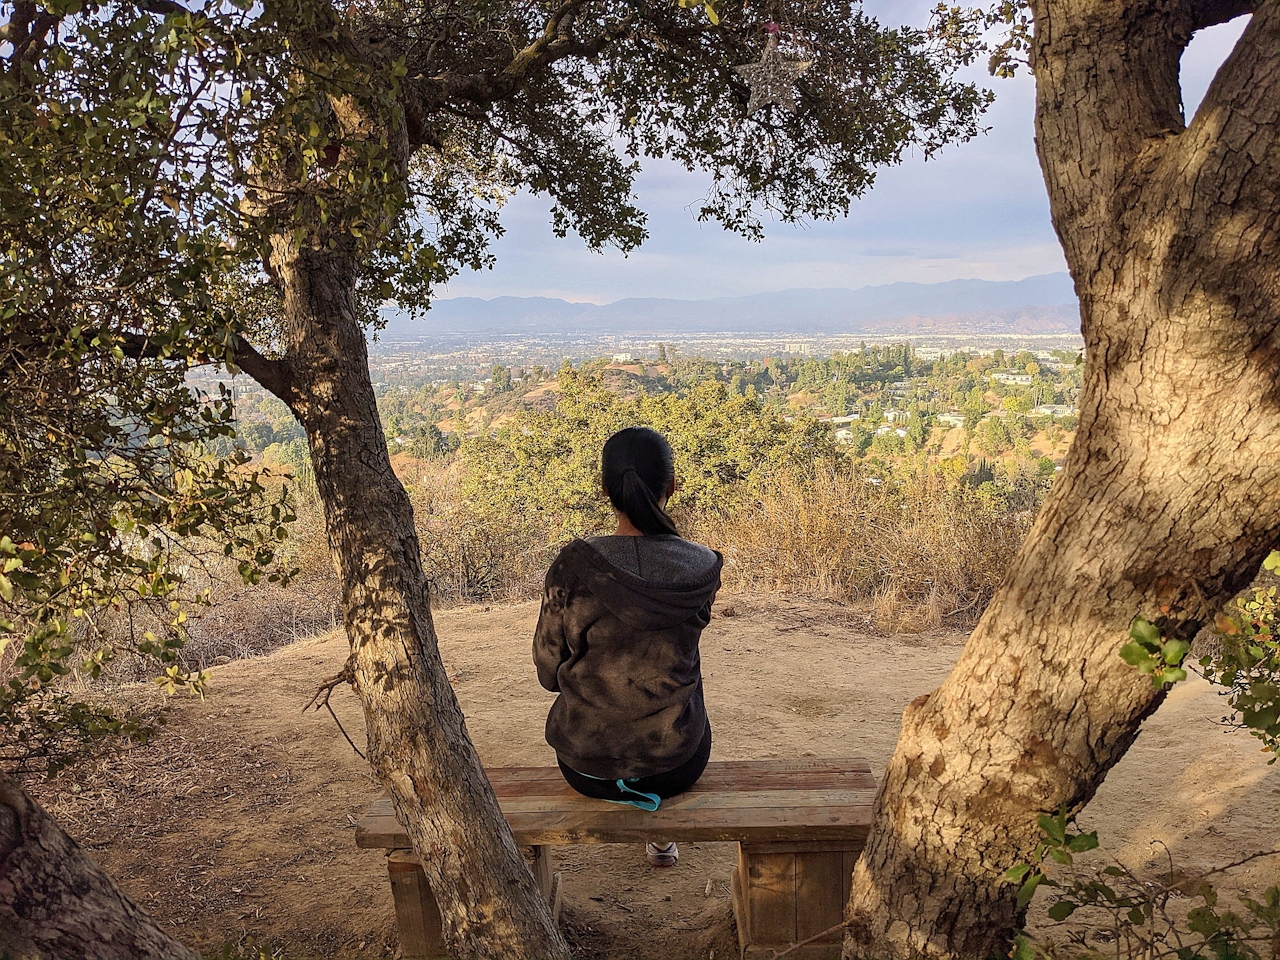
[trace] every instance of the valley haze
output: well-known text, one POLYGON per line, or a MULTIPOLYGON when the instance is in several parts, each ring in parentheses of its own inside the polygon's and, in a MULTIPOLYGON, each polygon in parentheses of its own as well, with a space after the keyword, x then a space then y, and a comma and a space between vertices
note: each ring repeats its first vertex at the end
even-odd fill
POLYGON ((810 334, 1079 334, 1078 302, 1068 273, 1053 273, 1012 281, 958 280, 936 283, 902 282, 857 288, 797 289, 703 300, 629 298, 602 305, 542 297, 452 298, 435 300, 418 320, 392 307, 382 311, 387 326, 378 334, 382 340, 415 340, 444 333, 541 336, 582 334, 739 333, 787 332, 810 334))

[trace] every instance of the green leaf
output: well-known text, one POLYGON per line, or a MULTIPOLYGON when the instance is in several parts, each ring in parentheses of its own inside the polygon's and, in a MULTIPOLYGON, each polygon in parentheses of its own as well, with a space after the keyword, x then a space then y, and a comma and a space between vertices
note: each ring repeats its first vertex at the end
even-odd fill
POLYGON ((1088 833, 1074 836, 1068 843, 1068 847, 1072 852, 1081 853, 1092 850, 1097 849, 1099 845, 1096 830, 1088 833))
POLYGON ((1077 908, 1077 904, 1069 900, 1064 899, 1056 902, 1050 906, 1047 912, 1049 917, 1056 922, 1062 922, 1072 915, 1077 908))
POLYGON ((1262 566, 1267 572, 1274 573, 1280 572, 1280 551, 1272 550, 1264 560, 1262 566))
POLYGON ((1015 937, 1013 947, 1011 951, 1009 960, 1036 960, 1037 953, 1031 939, 1024 934, 1019 934, 1015 937))
POLYGON ((1137 616, 1132 623, 1129 636, 1151 652, 1157 651, 1162 643, 1159 629, 1152 623, 1141 616, 1137 616))
POLYGON ((1065 808, 1056 815, 1040 815, 1038 819, 1038 825, 1045 836, 1057 844, 1066 843, 1066 824, 1067 820, 1065 808))
POLYGON ((1170 639, 1164 644, 1163 656, 1165 663, 1174 666, 1180 665, 1191 648, 1191 644, 1181 639, 1170 639))
POLYGON ((1005 880, 1011 882, 1021 882, 1032 869, 1031 863, 1022 863, 1010 868, 1004 875, 1005 880))
MULTIPOLYGON (((1149 666, 1153 661, 1150 653, 1141 643, 1134 641, 1130 641, 1122 646, 1119 652, 1120 657, 1132 666, 1141 669, 1145 666, 1149 666)), ((1149 669, 1143 672, 1150 672, 1149 669)))
POLYGON ((1046 878, 1043 873, 1037 872, 1030 876, 1028 880, 1023 884, 1018 893, 1016 902, 1018 909, 1022 909, 1026 907, 1033 898, 1037 889, 1046 878))
POLYGON ((1207 906, 1195 907, 1187 913, 1188 928, 1193 932, 1206 936, 1210 936, 1219 932, 1221 928, 1221 919, 1214 910, 1207 906))

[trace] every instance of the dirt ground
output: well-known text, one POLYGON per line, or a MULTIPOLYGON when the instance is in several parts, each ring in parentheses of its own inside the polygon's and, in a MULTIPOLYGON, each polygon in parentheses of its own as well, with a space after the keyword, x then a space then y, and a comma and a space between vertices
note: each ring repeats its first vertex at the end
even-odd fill
MULTIPOLYGON (((159 736, 112 759, 77 769, 35 790, 48 807, 138 902, 181 939, 214 956, 250 942, 282 949, 288 958, 394 956, 397 946, 382 852, 356 850, 352 825, 380 789, 327 715, 301 712, 320 679, 340 669, 347 649, 341 634, 330 634, 214 670, 206 701, 177 700, 159 736)), ((938 684, 958 655, 963 634, 946 633, 888 638, 871 634, 864 618, 840 606, 791 599, 722 597, 710 626, 702 643, 707 698, 715 732, 714 759, 865 756, 878 776, 891 754, 903 705, 938 684)), ((1280 802, 1280 770, 1268 766, 1251 737, 1218 726, 1223 705, 1207 684, 1195 679, 1177 687, 1080 820, 1100 832, 1105 850, 1133 867, 1158 867, 1170 856, 1192 873, 1274 845, 1280 802)), ((675 869, 648 868, 639 846, 558 847, 556 866, 565 878, 564 926, 579 956, 591 960, 710 960, 737 956, 728 895, 734 848, 728 844, 687 845, 675 869)), ((554 759, 541 734, 552 696, 538 686, 528 652, 536 604, 446 610, 437 616, 442 650, 478 750, 489 765, 550 764, 554 759)), ((338 716, 357 743, 364 741, 355 697, 346 690, 333 697, 338 716)), ((1277 881, 1275 864, 1263 861, 1241 870, 1240 887, 1256 889, 1277 881)))

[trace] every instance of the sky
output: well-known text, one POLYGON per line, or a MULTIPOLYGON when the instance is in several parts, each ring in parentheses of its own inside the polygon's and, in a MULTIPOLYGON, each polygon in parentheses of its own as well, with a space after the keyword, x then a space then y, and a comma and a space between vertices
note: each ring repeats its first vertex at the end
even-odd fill
MULTIPOLYGON (((855 201, 847 218, 800 227, 767 222, 765 240, 755 243, 696 220, 696 203, 705 193, 707 178, 666 162, 648 161, 635 186, 639 204, 649 215, 649 240, 626 257, 616 251, 591 253, 574 233, 560 240, 551 232, 548 200, 521 193, 502 212, 506 233, 492 248, 497 260, 494 270, 463 273, 440 292, 444 297, 546 296, 601 304, 628 297, 716 298, 804 287, 857 287, 901 281, 936 282, 958 279, 1013 280, 1067 269, 1050 221, 1045 189, 1033 146, 1034 81, 1022 71, 1012 80, 991 79, 980 64, 964 75, 997 92, 984 123, 991 131, 965 144, 953 145, 926 163, 919 154, 905 156, 901 164, 881 170, 872 189, 855 201)), ((1183 101, 1190 116, 1242 30, 1246 17, 1197 34, 1183 58, 1183 101)), ((934 0, 865 0, 863 8, 883 22, 925 24, 934 0)))

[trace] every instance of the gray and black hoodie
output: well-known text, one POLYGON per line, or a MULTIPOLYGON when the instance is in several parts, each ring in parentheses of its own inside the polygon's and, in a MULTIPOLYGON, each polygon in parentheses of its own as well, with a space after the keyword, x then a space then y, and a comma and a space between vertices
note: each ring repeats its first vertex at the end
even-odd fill
POLYGON ((570 542, 549 568, 532 650, 539 679, 544 688, 559 693, 546 722, 546 739, 566 766, 589 776, 612 779, 651 776, 675 769, 695 754, 707 727, 700 669, 699 638, 710 619, 712 603, 720 584, 722 557, 715 551, 673 535, 600 537, 570 542))

